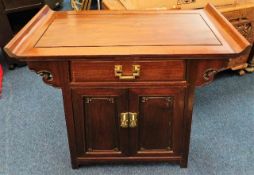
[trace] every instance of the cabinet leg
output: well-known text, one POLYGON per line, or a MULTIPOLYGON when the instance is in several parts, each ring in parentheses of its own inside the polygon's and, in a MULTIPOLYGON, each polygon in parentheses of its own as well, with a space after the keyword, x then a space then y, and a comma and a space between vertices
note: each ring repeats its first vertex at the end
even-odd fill
POLYGON ((60 78, 61 78, 62 85, 63 103, 64 107, 66 124, 67 128, 67 133, 69 146, 71 161, 72 168, 75 169, 79 168, 79 163, 77 160, 77 150, 75 130, 74 123, 73 113, 73 109, 71 103, 72 99, 71 94, 71 90, 69 86, 68 85, 69 81, 68 76, 69 78, 68 71, 69 67, 69 63, 67 62, 62 62, 57 65, 59 73, 60 71, 62 75, 60 78))
POLYGON ((73 169, 78 169, 79 168, 79 164, 75 161, 71 161, 72 170, 73 169))
POLYGON ((15 69, 15 65, 13 64, 8 64, 8 69, 10 70, 14 70, 15 69))
POLYGON ((180 162, 180 167, 183 168, 187 168, 188 163, 188 159, 182 159, 180 162))

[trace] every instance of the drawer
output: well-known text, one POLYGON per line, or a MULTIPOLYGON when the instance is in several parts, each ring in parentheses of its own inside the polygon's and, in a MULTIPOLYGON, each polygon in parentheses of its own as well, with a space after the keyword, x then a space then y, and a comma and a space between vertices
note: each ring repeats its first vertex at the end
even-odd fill
POLYGON ((172 60, 168 61, 85 61, 87 62, 81 61, 71 61, 71 77, 73 82, 91 82, 98 81, 102 82, 125 81, 177 81, 185 79, 185 60, 172 60))

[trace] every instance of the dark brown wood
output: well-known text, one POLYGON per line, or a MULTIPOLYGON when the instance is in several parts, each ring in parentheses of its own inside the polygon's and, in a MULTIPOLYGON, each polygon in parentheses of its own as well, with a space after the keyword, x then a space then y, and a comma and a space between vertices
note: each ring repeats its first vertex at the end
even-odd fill
MULTIPOLYGON (((44 0, 0 0, 0 34, 1 32, 0 39, 0 46, 2 49, 6 43, 15 35, 17 31, 21 29, 39 10, 44 4, 44 0)), ((26 65, 25 63, 13 58, 9 57, 8 55, 4 54, 4 58, 5 58, 10 69, 16 68, 14 67, 16 66, 22 66, 26 65)))
POLYGON ((183 112, 184 110, 184 116, 182 129, 183 131, 183 136, 182 151, 183 149, 182 155, 183 155, 181 160, 180 162, 180 166, 183 168, 187 168, 188 162, 189 148, 190 140, 191 128, 192 118, 192 114, 194 102, 195 88, 198 78, 199 75, 197 67, 202 67, 202 62, 201 62, 197 60, 188 60, 187 63, 187 81, 189 82, 189 86, 186 91, 185 93, 184 106, 185 106, 183 112))
MULTIPOLYGON (((71 89, 69 85, 70 76, 69 71, 69 62, 66 62, 68 61, 60 63, 58 62, 54 65, 58 65, 60 72, 58 71, 57 77, 59 77, 61 83, 63 98, 64 105, 65 117, 67 129, 68 138, 69 146, 71 161, 72 168, 74 169, 78 168, 80 164, 79 163, 77 159, 78 155, 77 150, 77 139, 75 131, 75 127, 74 114, 72 103, 72 98, 71 89)), ((40 63, 37 64, 40 65, 40 63)))
POLYGON ((195 80, 195 85, 198 86, 202 86, 208 84, 213 81, 214 77, 217 73, 222 71, 228 68, 230 60, 228 59, 227 61, 227 59, 223 61, 221 60, 197 60, 199 61, 195 68, 196 74, 198 75, 195 80))
POLYGON ((45 7, 13 38, 5 48, 9 55, 27 61, 29 68, 42 76, 45 83, 62 89, 72 167, 77 168, 81 165, 93 163, 140 162, 165 162, 178 163, 182 167, 187 167, 195 87, 210 83, 216 73, 228 67, 229 59, 245 53, 249 51, 249 43, 209 4, 206 10, 179 12, 158 11, 144 12, 54 12, 45 7), (184 29, 181 36, 176 36, 169 21, 165 19, 162 29, 151 25, 168 17, 174 21, 177 28, 178 19, 184 20, 181 15, 197 20, 199 25, 186 24, 195 28, 190 31, 204 31, 204 36, 194 35, 188 36, 193 33, 184 29), (64 38, 55 35, 58 28, 63 26, 64 38), (153 33, 158 29, 167 37, 158 36, 153 33), (161 47, 155 44, 170 44, 161 47), (143 24, 134 30, 136 24, 143 24), (106 24, 104 19, 111 18, 106 24), (122 30, 118 30, 120 26, 124 26, 122 30), (84 32, 81 36, 77 31, 84 32), (122 68, 119 74, 119 64, 122 68), (136 30, 142 29, 145 33, 136 30), (128 24, 122 23, 123 19, 128 24), (81 24, 76 21, 86 22, 81 24), (100 26, 105 25, 105 30, 100 26), (116 23, 122 24, 116 27, 116 23), (124 37, 118 40, 119 36, 124 37))
POLYGON ((182 60, 171 60, 169 61, 113 61, 109 61, 99 62, 97 61, 85 63, 81 61, 75 61, 71 62, 72 82, 94 82, 98 81, 107 82, 111 82, 119 80, 114 74, 114 65, 122 65, 124 71, 126 75, 132 75, 132 65, 140 65, 142 70, 142 76, 138 77, 135 81, 170 81, 185 80, 185 62, 182 60), (169 70, 168 67, 173 67, 169 70), (95 70, 94 67, 98 67, 95 70), (162 74, 164 76, 158 76, 162 74))
POLYGON ((250 54, 248 58, 248 61, 249 65, 247 69, 245 70, 248 72, 254 72, 254 44, 253 42, 250 54))
POLYGON ((42 0, 2 0, 2 4, 3 3, 5 7, 5 11, 7 11, 7 13, 11 11, 16 11, 20 9, 20 10, 23 9, 29 9, 29 7, 31 8, 38 7, 42 6, 44 3, 44 1, 42 0))
POLYGON ((47 84, 59 88, 61 87, 61 78, 57 75, 61 74, 61 62, 28 62, 28 65, 30 69, 34 71, 41 76, 42 76, 43 81, 47 84))
POLYGON ((152 87, 148 88, 135 88, 130 90, 130 94, 129 111, 138 113, 138 127, 130 129, 130 135, 132 136, 130 139, 131 150, 132 156, 142 156, 146 157, 161 156, 181 156, 181 150, 183 131, 182 133, 183 115, 184 104, 183 106, 185 88, 181 87, 173 88, 159 88, 152 87))
POLYGON ((8 41, 12 36, 12 34, 8 31, 11 31, 11 26, 9 24, 8 17, 3 13, 4 9, 4 7, 2 3, 1 2, 0 0, 0 25, 1 23, 0 31, 1 35, 0 36, 0 46, 3 47, 8 41))
POLYGON ((120 113, 128 111, 128 96, 127 90, 121 89, 98 89, 100 88, 92 89, 80 89, 72 89, 72 95, 74 112, 74 116, 77 141, 77 145, 79 156, 88 157, 120 156, 128 155, 128 128, 120 128, 119 123, 120 123, 119 119, 120 113))

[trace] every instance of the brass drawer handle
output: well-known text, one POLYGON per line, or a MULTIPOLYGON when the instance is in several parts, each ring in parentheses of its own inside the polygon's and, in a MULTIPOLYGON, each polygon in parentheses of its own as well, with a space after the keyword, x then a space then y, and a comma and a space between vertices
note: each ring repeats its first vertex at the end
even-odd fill
POLYGON ((120 127, 123 128, 133 128, 137 127, 138 123, 137 125, 138 121, 138 117, 137 113, 127 112, 123 112, 125 113, 121 113, 120 116, 120 127))
POLYGON ((120 124, 121 128, 128 128, 129 122, 129 116, 128 112, 124 112, 126 113, 121 113, 120 116, 120 124))
POLYGON ((129 126, 130 128, 134 128, 137 127, 138 123, 138 117, 137 113, 134 113, 130 112, 129 115, 129 126))
POLYGON ((120 80, 131 80, 135 79, 135 78, 140 76, 140 65, 133 65, 132 75, 123 75, 123 72, 122 65, 115 65, 115 70, 114 68, 115 74, 116 75, 114 76, 119 77, 120 80))

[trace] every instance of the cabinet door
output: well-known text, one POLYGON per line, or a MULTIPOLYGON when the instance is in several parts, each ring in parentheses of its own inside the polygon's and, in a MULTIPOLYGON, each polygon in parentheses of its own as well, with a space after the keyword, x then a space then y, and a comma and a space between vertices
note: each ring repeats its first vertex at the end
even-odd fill
POLYGON ((179 156, 181 153, 181 147, 183 139, 183 119, 184 97, 185 88, 181 88, 156 88, 144 89, 146 88, 132 89, 130 90, 130 94, 129 111, 137 114, 137 127, 130 128, 130 136, 131 154, 135 156, 179 156))
POLYGON ((119 89, 87 89, 83 88, 81 89, 72 89, 72 95, 73 103, 74 115, 77 143, 77 147, 79 156, 104 156, 122 156, 128 154, 128 128, 120 128, 120 113, 128 111, 128 96, 127 90, 119 89))

